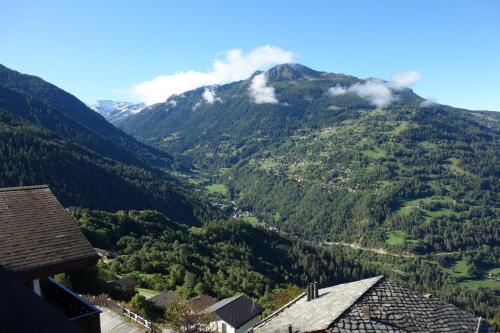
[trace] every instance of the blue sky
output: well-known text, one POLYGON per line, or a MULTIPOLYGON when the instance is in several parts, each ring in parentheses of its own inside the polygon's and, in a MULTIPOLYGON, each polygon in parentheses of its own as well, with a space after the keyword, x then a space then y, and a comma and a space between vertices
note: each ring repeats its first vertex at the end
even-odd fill
MULTIPOLYGON (((240 56, 244 61, 252 51, 271 44, 276 50, 293 53, 292 60, 318 70, 350 74, 355 76, 388 79, 395 73, 415 71, 422 77, 413 87, 418 94, 445 104, 473 109, 500 110, 500 1, 269 1, 90 1, 14 1, 0 0, 0 63, 17 70, 40 76, 88 102, 99 99, 137 100, 145 97, 137 95, 137 87, 159 76, 168 76, 179 72, 212 73, 214 60, 227 63, 225 52, 232 49, 242 49, 240 56)), ((272 62, 261 61, 256 65, 269 66, 272 62)))

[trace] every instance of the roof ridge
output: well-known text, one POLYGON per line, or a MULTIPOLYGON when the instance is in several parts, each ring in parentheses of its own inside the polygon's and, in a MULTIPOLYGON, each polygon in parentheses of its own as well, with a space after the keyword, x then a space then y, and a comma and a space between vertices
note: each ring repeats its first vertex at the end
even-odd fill
POLYGON ((268 316, 257 323, 252 327, 251 331, 252 331, 256 328, 263 325, 268 322, 282 312, 294 304, 299 300, 306 295, 306 292, 303 292, 287 303, 278 309, 276 310, 268 316))
POLYGON ((363 297, 365 295, 381 282, 387 279, 384 275, 380 275, 373 278, 377 278, 377 280, 368 288, 356 299, 347 307, 335 318, 332 321, 328 328, 332 327, 342 316, 353 308, 353 306, 357 304, 363 297))
POLYGON ((177 292, 174 290, 166 289, 168 290, 163 291, 156 295, 155 294, 155 298, 156 296, 171 292, 177 292))
MULTIPOLYGON (((348 282, 342 283, 328 287, 319 289, 320 291, 325 289, 347 284, 352 283, 359 282, 365 280, 376 279, 376 281, 360 295, 348 306, 342 312, 342 313, 332 320, 332 324, 339 318, 349 309, 361 299, 364 295, 381 281, 387 278, 383 275, 379 275, 374 277, 348 282)), ((280 314, 284 311, 292 306, 300 300, 306 295, 306 292, 303 292, 295 298, 275 311, 265 318, 263 319, 252 327, 251 332, 255 332, 255 329, 265 325, 271 320, 280 314)))
POLYGON ((232 303, 236 300, 246 295, 243 294, 238 294, 240 295, 236 295, 229 297, 223 299, 218 301, 214 304, 209 307, 214 308, 210 310, 216 311, 221 309, 232 303))
POLYGON ((188 302, 190 302, 201 298, 202 297, 209 297, 213 298, 209 295, 205 294, 201 294, 201 295, 196 296, 188 300, 188 302))
POLYGON ((16 191, 25 190, 43 189, 47 189, 50 187, 47 185, 32 185, 30 186, 26 186, 10 187, 0 188, 0 192, 16 191))

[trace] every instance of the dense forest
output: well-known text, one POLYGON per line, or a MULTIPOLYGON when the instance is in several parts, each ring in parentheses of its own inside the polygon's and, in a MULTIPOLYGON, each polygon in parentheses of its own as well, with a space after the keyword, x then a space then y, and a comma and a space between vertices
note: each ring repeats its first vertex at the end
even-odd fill
POLYGON ((0 84, 2 88, 0 100, 3 108, 33 123, 54 131, 62 137, 91 149, 101 155, 132 164, 143 166, 147 163, 159 166, 167 166, 174 162, 168 154, 159 151, 141 143, 116 128, 74 96, 44 80, 35 76, 19 73, 0 64, 0 84), (24 101, 28 106, 21 106, 24 101), (17 97, 14 93, 18 93, 17 97))
POLYGON ((208 181, 226 187, 227 201, 233 200, 238 207, 253 214, 260 222, 311 240, 326 240, 389 248, 393 251, 410 251, 414 253, 470 250, 482 245, 499 246, 499 232, 500 154, 500 117, 495 113, 468 111, 426 102, 409 89, 394 91, 394 102, 383 108, 376 108, 355 94, 333 96, 327 92, 330 87, 345 87, 365 81, 350 76, 315 71, 299 65, 278 65, 267 72, 268 82, 275 90, 279 104, 254 104, 247 92, 251 79, 213 88, 219 100, 212 104, 202 102, 202 88, 171 97, 167 102, 154 105, 127 119, 119 126, 144 142, 153 144, 179 158, 194 164, 201 172, 193 176, 194 180, 208 181))
MULTIPOLYGON (((131 276, 138 280, 140 287, 161 291, 168 289, 176 290, 186 297, 206 293, 220 299, 239 293, 244 293, 259 301, 266 309, 272 310, 274 296, 291 284, 303 288, 308 282, 318 281, 322 287, 376 275, 383 274, 421 292, 431 292, 465 309, 490 318, 498 317, 498 290, 459 288, 456 278, 443 269, 447 261, 452 262, 453 258, 434 258, 410 259, 364 253, 339 247, 317 246, 289 236, 235 220, 214 221, 199 227, 191 227, 175 223, 160 213, 152 211, 121 211, 114 214, 98 211, 76 210, 75 217, 82 230, 94 246, 117 251, 119 256, 109 263, 100 265, 100 269, 112 274, 131 276)), ((484 254, 467 259, 480 266, 497 264, 498 249, 485 249, 484 254)))
POLYGON ((174 220, 194 225, 222 216, 222 213, 196 195, 188 192, 178 180, 169 175, 175 163, 169 155, 142 144, 115 128, 72 96, 38 78, 23 75, 0 66, 0 187, 48 184, 64 206, 76 206, 114 211, 121 209, 155 209, 163 212, 174 220), (42 101, 34 96, 48 94, 42 101), (26 91, 34 95, 26 95, 18 91, 26 91), (12 86, 16 91, 7 87, 12 86))
POLYGON ((92 244, 98 247, 118 251, 120 255, 112 262, 112 270, 118 274, 127 274, 134 272, 155 276, 152 280, 145 280, 146 287, 157 290, 177 289, 188 296, 198 293, 207 292, 220 298, 228 297, 237 292, 242 292, 253 297, 258 297, 278 287, 288 283, 304 285, 309 281, 317 280, 324 285, 351 280, 372 275, 372 271, 342 257, 292 238, 281 237, 261 227, 256 227, 235 221, 213 221, 205 224, 201 227, 191 227, 173 222, 160 213, 152 211, 121 211, 114 214, 98 211, 78 210, 75 214, 77 221, 92 244))

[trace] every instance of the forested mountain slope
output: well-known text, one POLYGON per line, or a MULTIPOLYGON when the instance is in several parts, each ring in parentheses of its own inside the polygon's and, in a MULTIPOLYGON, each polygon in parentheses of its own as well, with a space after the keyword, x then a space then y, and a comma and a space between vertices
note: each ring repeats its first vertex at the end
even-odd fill
POLYGON ((354 89, 374 82, 340 74, 319 72, 294 64, 276 66, 265 73, 268 87, 274 89, 275 101, 258 104, 250 95, 256 73, 250 79, 221 86, 196 89, 150 107, 124 121, 122 128, 142 141, 154 144, 172 154, 195 164, 226 185, 239 206, 255 213, 261 221, 309 239, 351 242, 421 252, 475 249, 482 244, 498 246, 500 175, 499 155, 500 119, 496 113, 473 112, 428 102, 406 87, 391 89, 391 101, 379 107, 365 95, 354 89), (204 98, 208 90, 212 96, 211 101, 204 98), (332 94, 332 88, 342 92, 332 94))
MULTIPOLYGON (((115 211, 121 209, 158 209, 174 220, 195 225, 215 217, 220 217, 221 213, 210 205, 183 189, 182 185, 164 171, 154 166, 164 160, 171 161, 170 157, 140 143, 118 130, 112 129, 120 134, 112 139, 101 135, 78 120, 79 114, 70 116, 58 110, 57 100, 53 100, 54 107, 50 106, 33 96, 20 93, 0 84, 0 187, 42 184, 48 184, 65 206, 77 206, 115 211), (128 150, 119 146, 128 142, 135 144, 137 149, 128 150), (115 138, 119 144, 113 143, 115 138)), ((96 113, 89 109, 89 113, 96 113)))
POLYGON ((0 64, 0 85, 3 94, 7 94, 6 89, 21 94, 16 97, 11 93, 1 99, 2 107, 16 113, 29 121, 53 130, 66 139, 74 141, 93 150, 102 155, 125 162, 140 165, 151 163, 163 167, 168 167, 172 162, 171 157, 167 154, 140 143, 112 125, 100 115, 92 110, 74 96, 38 77, 20 73, 0 64), (22 98, 26 98, 30 109, 19 109, 15 107, 22 98))

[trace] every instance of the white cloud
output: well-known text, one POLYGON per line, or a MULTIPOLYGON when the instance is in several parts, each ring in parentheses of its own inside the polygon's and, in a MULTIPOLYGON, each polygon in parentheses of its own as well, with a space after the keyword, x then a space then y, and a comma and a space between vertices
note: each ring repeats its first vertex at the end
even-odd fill
POLYGON ((337 96, 342 95, 347 93, 347 89, 342 87, 338 85, 334 87, 332 87, 329 89, 329 93, 334 96, 337 96))
POLYGON ((393 97, 392 92, 385 82, 377 80, 369 80, 362 84, 358 83, 355 84, 349 88, 349 91, 354 93, 368 101, 372 104, 378 107, 383 107, 389 104, 393 101, 393 97))
POLYGON ((362 83, 356 83, 347 88, 342 87, 338 85, 329 89, 329 93, 333 96, 343 95, 347 93, 353 93, 366 100, 377 107, 384 107, 391 103, 394 99, 393 90, 401 90, 410 86, 420 79, 420 73, 413 71, 409 72, 399 73, 394 75, 388 82, 375 79, 370 79, 362 83))
POLYGON ((219 97, 216 97, 216 94, 214 89, 210 88, 205 88, 204 93, 203 91, 202 96, 206 103, 210 104, 214 104, 216 101, 220 102, 223 100, 219 97))
POLYGON ((419 80, 420 80, 421 77, 419 73, 415 71, 410 71, 406 72, 400 73, 394 75, 389 82, 389 86, 394 89, 399 90, 404 88, 409 87, 419 80))
POLYGON ((275 104, 279 102, 275 96, 275 92, 273 86, 267 86, 267 78, 264 72, 260 74, 255 75, 251 82, 249 89, 249 93, 254 102, 258 104, 262 104, 266 103, 275 104))
POLYGON ((247 78, 257 70, 263 70, 272 65, 291 62, 294 57, 293 52, 285 50, 275 46, 267 45, 252 50, 246 54, 240 49, 233 49, 226 52, 224 59, 215 59, 211 70, 207 72, 200 72, 191 70, 178 72, 174 74, 159 76, 149 81, 142 82, 133 87, 133 93, 135 98, 149 105, 155 103, 165 101, 169 96, 207 85, 223 84, 247 78))

